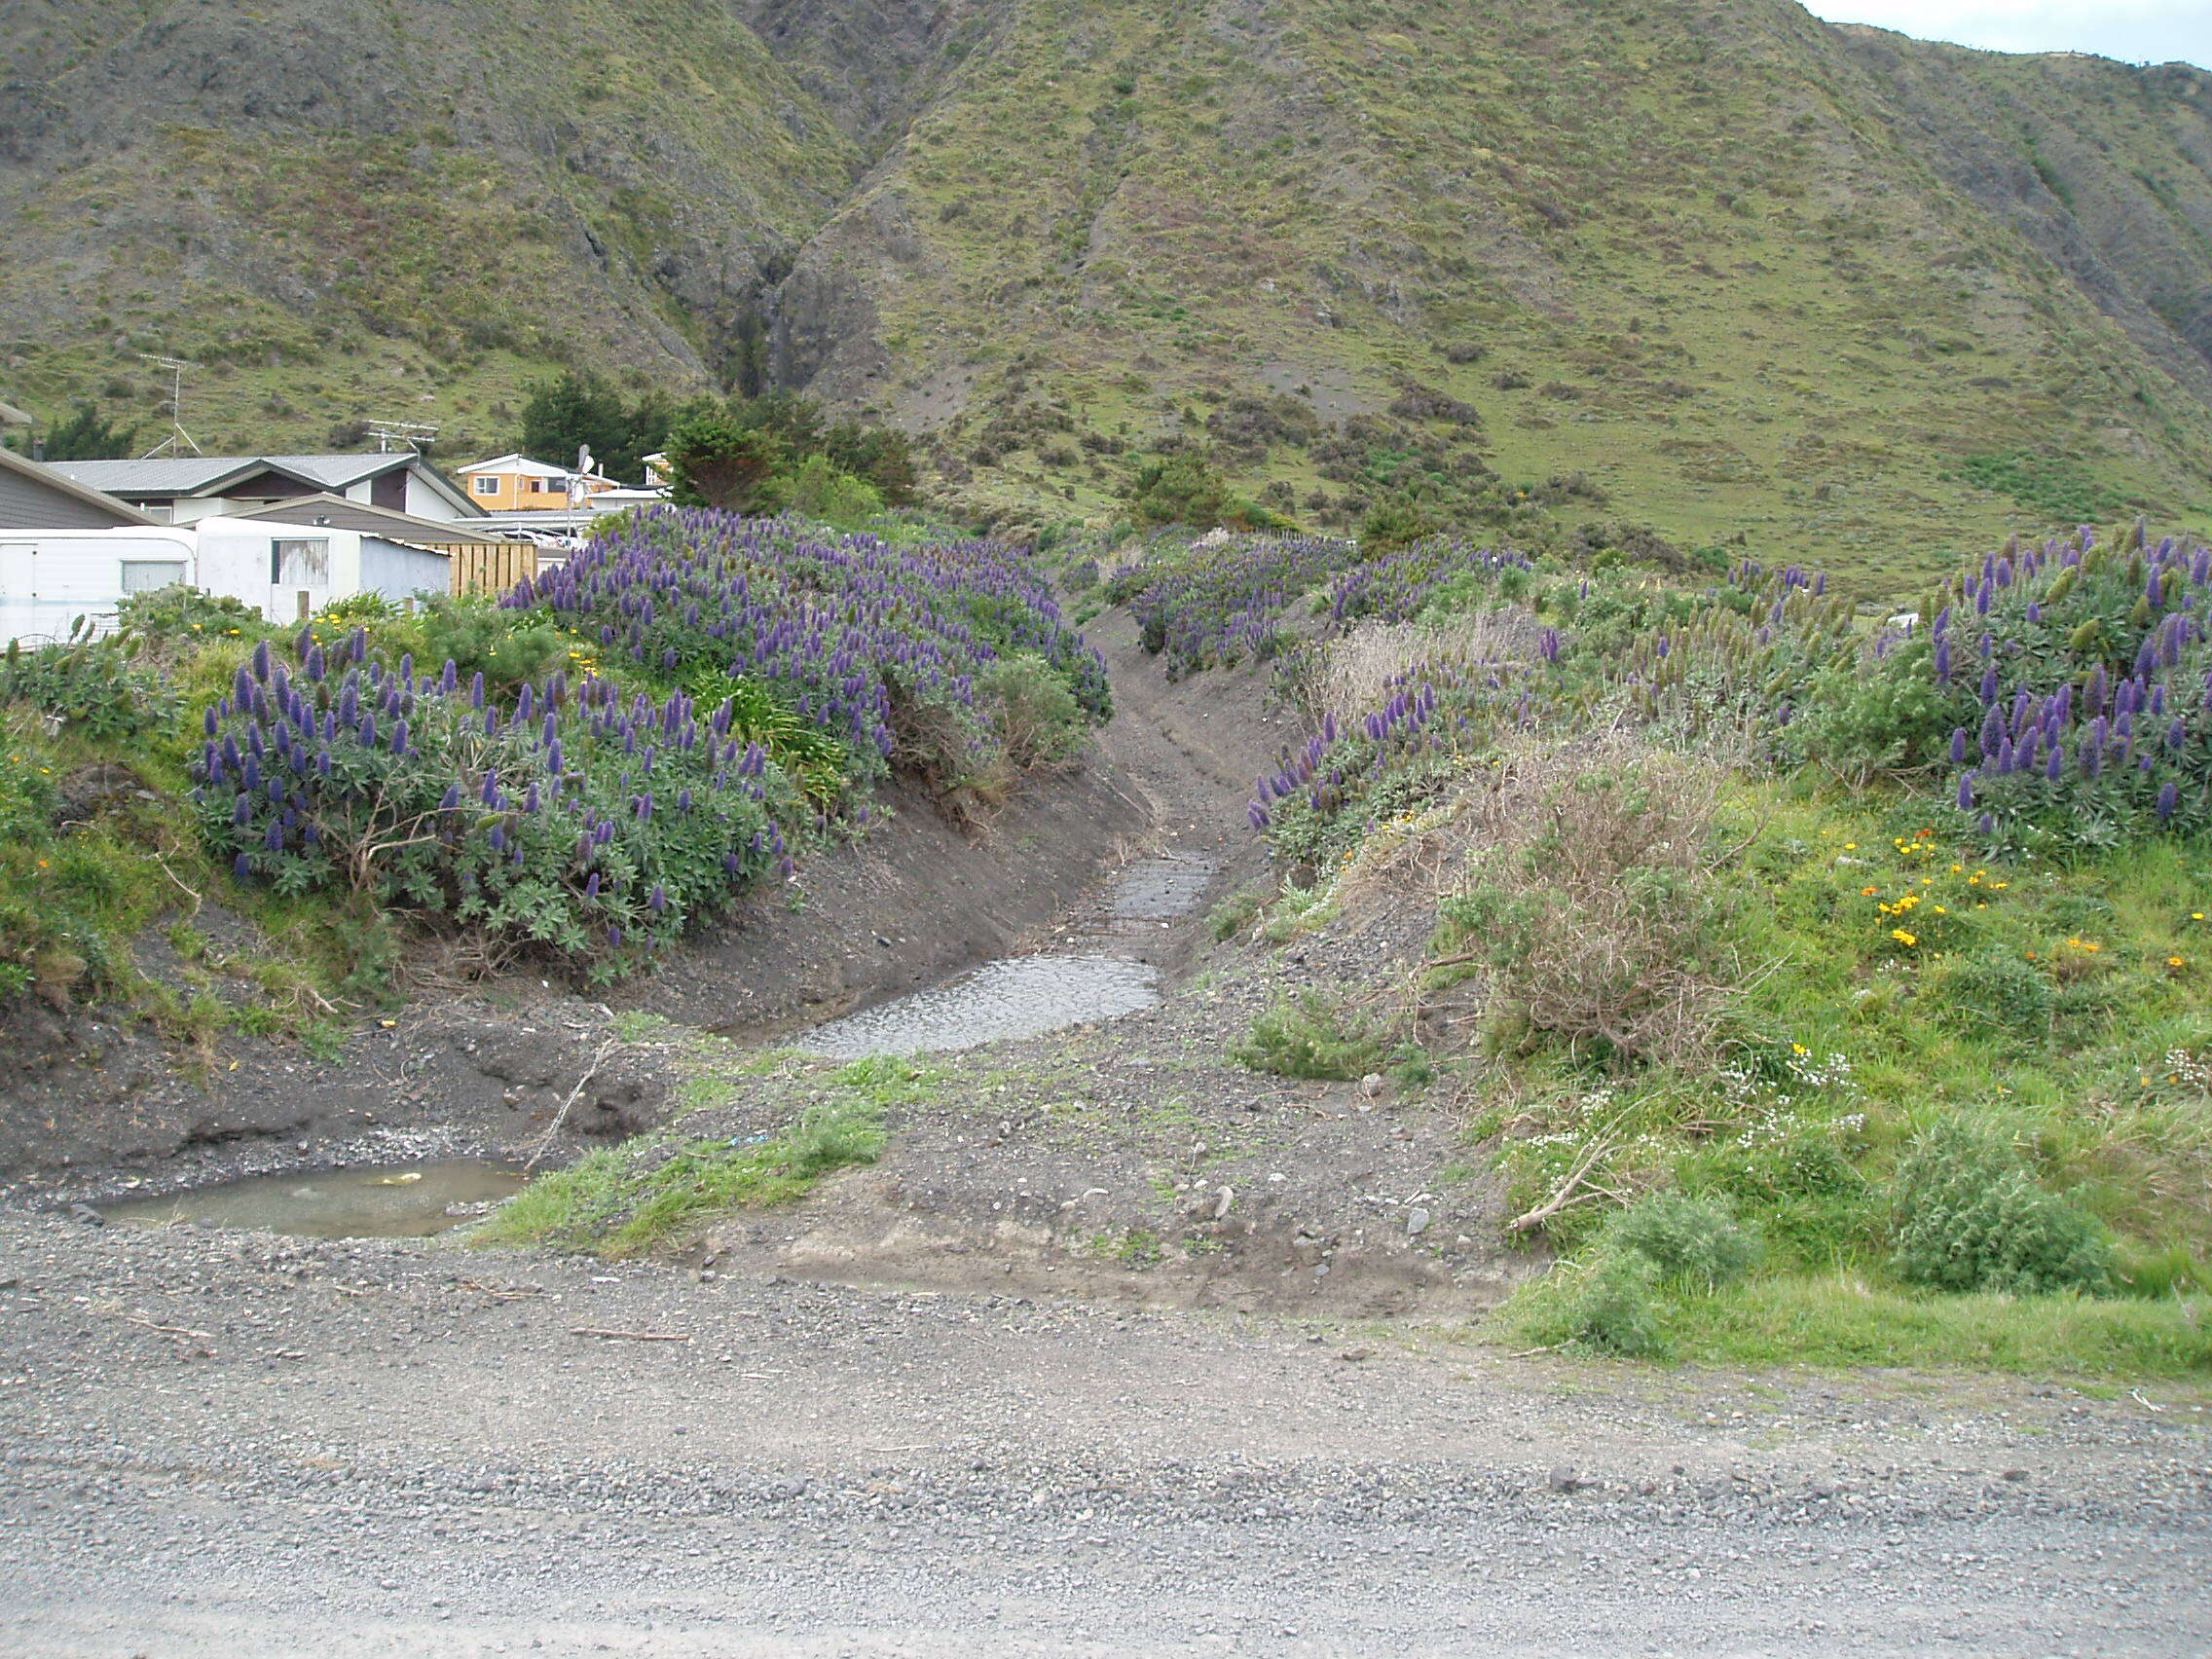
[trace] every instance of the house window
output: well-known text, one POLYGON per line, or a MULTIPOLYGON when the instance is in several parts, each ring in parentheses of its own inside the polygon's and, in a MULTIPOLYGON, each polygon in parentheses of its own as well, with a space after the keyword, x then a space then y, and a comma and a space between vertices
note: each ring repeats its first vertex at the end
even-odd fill
POLYGON ((471 481, 473 493, 479 496, 496 496, 499 489, 499 479, 495 475, 477 475, 471 481))
POLYGON ((272 584, 282 587, 327 587, 329 583, 329 543, 327 539, 275 539, 272 543, 272 584))
POLYGON ((154 524, 166 525, 172 523, 174 516, 173 503, 162 502, 147 502, 141 504, 140 509, 154 524))
POLYGON ((121 565, 121 593, 126 596, 151 592, 169 585, 183 583, 186 578, 186 564, 182 561, 124 561, 121 565))
POLYGON ((551 493, 565 488, 562 481, 548 477, 540 477, 535 481, 535 487, 541 493, 551 493))

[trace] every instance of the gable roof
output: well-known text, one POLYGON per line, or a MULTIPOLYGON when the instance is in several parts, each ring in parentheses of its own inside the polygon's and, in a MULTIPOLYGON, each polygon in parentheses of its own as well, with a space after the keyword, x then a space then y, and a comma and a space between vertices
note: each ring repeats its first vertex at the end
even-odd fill
POLYGON ((363 481, 396 470, 410 470, 468 517, 481 511, 417 452, 391 453, 254 456, 250 457, 164 457, 139 460, 80 461, 55 463, 55 469, 92 488, 141 499, 220 496, 229 487, 264 470, 275 471, 313 490, 338 493, 363 481))
POLYGON ((310 526, 323 526, 377 535, 386 539, 410 543, 497 545, 504 538, 448 522, 380 508, 326 492, 310 496, 292 498, 226 516, 235 519, 310 526))
POLYGON ((538 461, 517 452, 457 467, 454 472, 460 477, 493 473, 540 477, 567 477, 570 469, 538 461))
POLYGON ((111 516, 118 525, 152 525, 155 521, 135 507, 69 476, 56 466, 29 461, 0 445, 0 471, 15 475, 68 498, 81 507, 92 509, 111 516))

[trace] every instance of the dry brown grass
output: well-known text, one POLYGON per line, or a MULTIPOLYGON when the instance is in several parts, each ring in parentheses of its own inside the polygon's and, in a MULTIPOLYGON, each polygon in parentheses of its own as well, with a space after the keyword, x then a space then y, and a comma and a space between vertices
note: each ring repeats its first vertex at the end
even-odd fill
POLYGON ((1452 823, 1464 851, 1456 877, 1439 896, 1447 920, 1444 950, 1428 964, 1433 973, 1468 976, 1443 995, 1460 1005, 1445 1016, 1448 1024, 1518 1023, 1530 1038, 1603 1051, 1619 1062, 1699 1067, 1711 1058, 1717 1025, 1750 977, 1715 925, 1712 872, 1725 856, 1714 846, 1714 822, 1728 766, 1717 756, 1656 751, 1630 734, 1614 732, 1566 746, 1528 741, 1512 744, 1471 780, 1452 823))
POLYGON ((1313 661, 1302 678, 1300 692, 1314 722, 1331 712, 1343 719, 1375 708, 1386 700, 1393 685, 1409 675, 1448 665, 1461 667, 1525 663, 1535 656, 1540 628, 1527 613, 1500 611, 1457 618, 1446 625, 1366 622, 1341 637, 1315 645, 1313 661))

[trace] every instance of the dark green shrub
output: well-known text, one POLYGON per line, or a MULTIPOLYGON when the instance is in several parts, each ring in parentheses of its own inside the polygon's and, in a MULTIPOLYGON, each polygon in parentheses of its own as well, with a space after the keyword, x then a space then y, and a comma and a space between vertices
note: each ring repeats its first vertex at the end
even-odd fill
POLYGON ((174 697, 161 681, 134 663, 141 643, 129 635, 93 638, 88 625, 82 624, 69 642, 24 651, 13 641, 0 660, 0 705, 17 704, 59 720, 64 726, 103 743, 162 727, 173 709, 174 697))
POLYGON ((2097 1293, 2113 1282, 2111 1242, 2091 1215, 2042 1186, 2024 1156, 1997 1131, 1957 1116, 1937 1123, 1917 1140, 1899 1168, 1894 1189, 1897 1241, 1892 1270, 1905 1282, 1952 1292, 1993 1291, 2024 1295, 2070 1289, 2097 1293))
POLYGON ((577 650, 577 640, 544 621, 540 614, 502 607, 488 596, 439 596, 431 600, 419 620, 422 662, 438 665, 451 658, 462 682, 483 673, 488 689, 504 696, 556 671, 572 669, 571 653, 577 650))
POLYGON ((120 631, 145 639, 152 645, 236 636, 249 640, 277 632, 274 626, 266 623, 259 611, 235 598, 213 595, 180 582, 123 599, 118 609, 120 631))
POLYGON ((997 727, 1009 760, 1019 769, 1064 764, 1076 755, 1085 740, 1087 723, 1084 711, 1064 679, 1044 658, 1033 652, 1021 652, 991 661, 977 677, 977 697, 991 706, 988 716, 997 727))
POLYGON ((1660 1357, 1668 1347, 1655 1316, 1654 1302, 1659 1270, 1646 1258, 1630 1252, 1603 1250, 1580 1272, 1580 1276, 1563 1310, 1567 1342, 1580 1347, 1622 1357, 1660 1357))
POLYGON ((1379 1069, 1385 1057, 1382 1045, 1369 1033, 1346 1029, 1338 1014, 1317 992, 1306 991, 1295 1001, 1274 1007, 1255 1021, 1247 1038, 1232 1050, 1232 1058, 1250 1069, 1301 1080, 1349 1080, 1379 1069))
POLYGON ((1758 1240, 1716 1202, 1671 1193, 1653 1193, 1612 1217, 1604 1231, 1606 1247, 1645 1259, 1661 1272, 1714 1290, 1742 1278, 1757 1263, 1758 1240))

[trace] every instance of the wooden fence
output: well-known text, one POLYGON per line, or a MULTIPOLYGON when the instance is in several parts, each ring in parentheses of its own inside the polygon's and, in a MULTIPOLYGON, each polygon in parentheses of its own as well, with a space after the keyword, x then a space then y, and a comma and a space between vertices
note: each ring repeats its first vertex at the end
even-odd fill
POLYGON ((504 541, 494 543, 416 543, 450 555, 451 590, 455 595, 477 593, 501 593, 511 588, 523 577, 537 574, 539 549, 532 542, 504 541))

